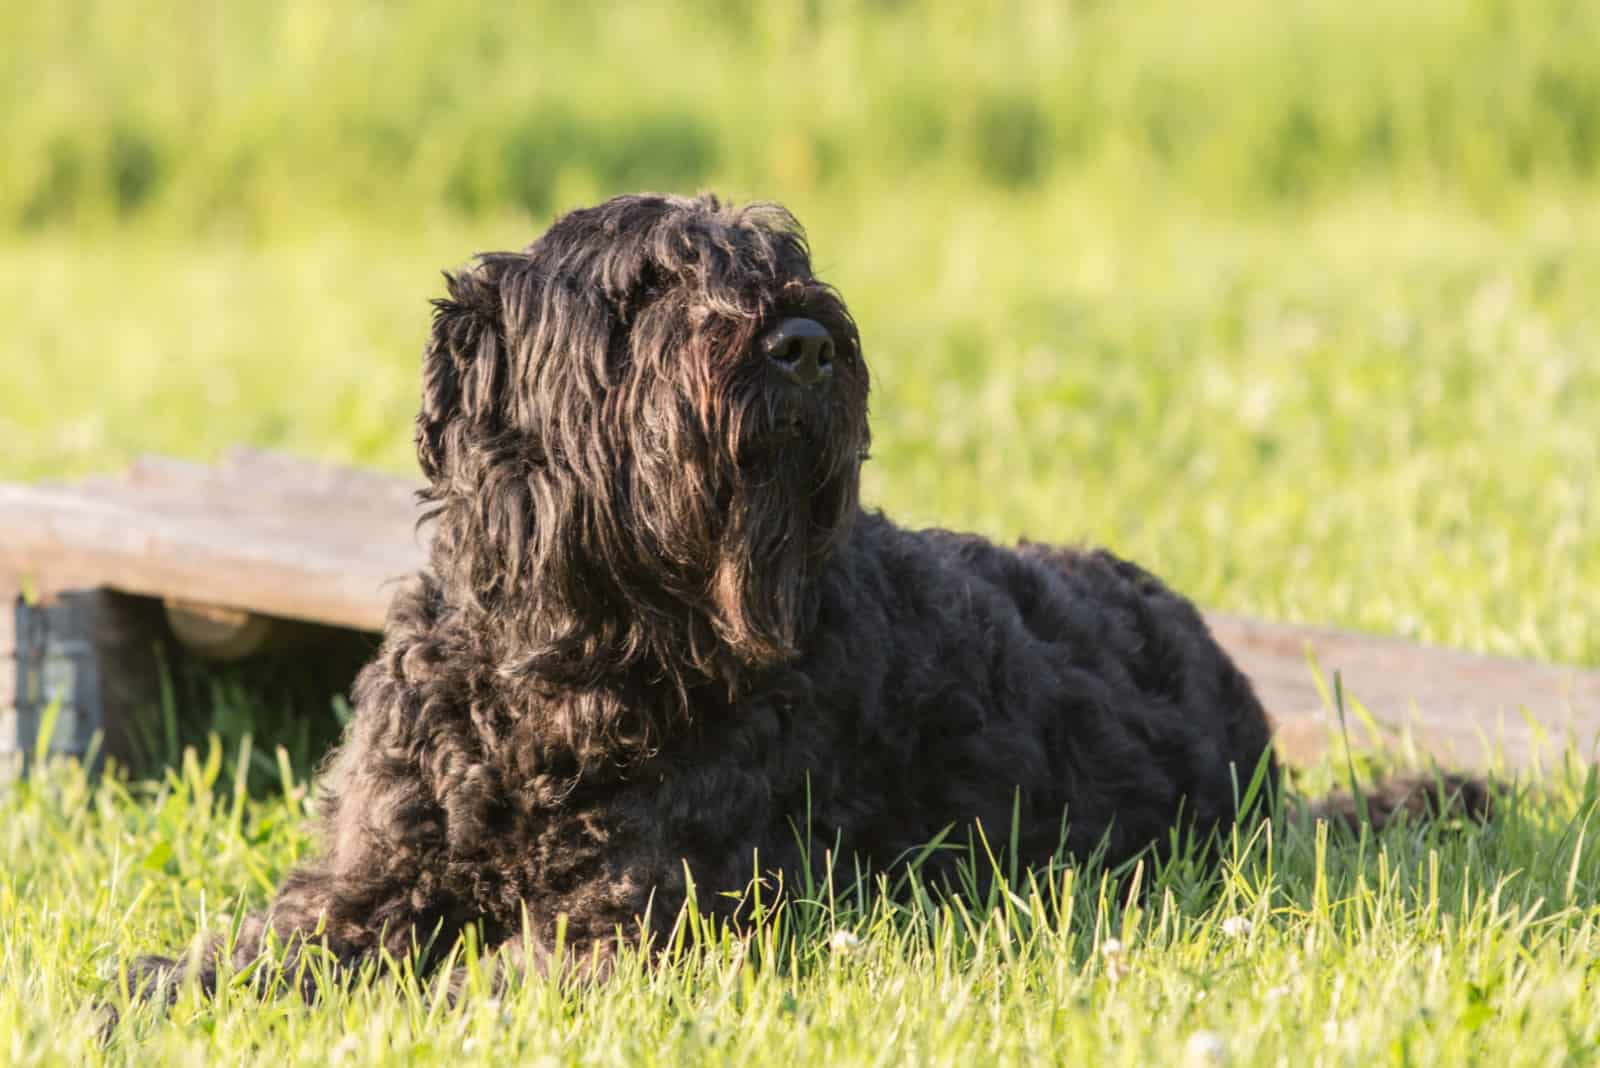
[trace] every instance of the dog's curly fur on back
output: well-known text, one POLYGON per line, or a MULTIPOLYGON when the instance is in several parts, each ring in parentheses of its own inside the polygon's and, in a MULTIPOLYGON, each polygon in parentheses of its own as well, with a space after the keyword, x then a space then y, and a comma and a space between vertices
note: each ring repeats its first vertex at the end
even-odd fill
MULTIPOLYGON (((1024 865, 1103 847, 1112 864, 1166 841, 1179 823, 1203 836, 1236 820, 1239 793, 1261 767, 1270 793, 1279 781, 1262 706, 1191 605, 1146 572, 1103 551, 997 546, 973 535, 902 529, 858 504, 859 472, 868 450, 868 370, 856 327, 839 295, 814 275, 800 225, 779 206, 727 207, 711 197, 630 196, 567 215, 524 252, 485 255, 449 280, 426 347, 416 441, 433 529, 431 565, 393 604, 382 650, 356 682, 354 721, 321 778, 322 853, 287 876, 267 912, 247 919, 231 947, 236 965, 256 960, 269 933, 294 953, 316 941, 346 964, 432 944, 435 958, 474 923, 488 944, 547 951, 564 916, 567 946, 592 963, 683 906, 692 875, 702 907, 727 910, 755 875, 819 875, 825 848, 883 869, 951 828, 958 842, 981 825, 995 842, 1015 839, 1024 865), (824 327, 833 354, 825 378, 804 388, 777 374, 760 340, 778 324, 799 318, 824 327)), ((203 984, 215 981, 219 941, 189 958, 203 984)), ((1375 811, 1416 805, 1415 788, 1375 793, 1375 811)), ((140 976, 172 975, 180 966, 148 957, 140 976)), ((949 874, 944 854, 933 853, 926 874, 949 874)))

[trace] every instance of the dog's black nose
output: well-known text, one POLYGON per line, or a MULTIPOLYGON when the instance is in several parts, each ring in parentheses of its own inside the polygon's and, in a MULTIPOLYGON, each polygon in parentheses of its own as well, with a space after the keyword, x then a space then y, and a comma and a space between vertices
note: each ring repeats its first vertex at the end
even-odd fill
POLYGON ((810 318, 789 318, 761 337, 760 346, 773 366, 792 382, 805 387, 813 386, 831 376, 834 351, 833 339, 822 324, 810 318))

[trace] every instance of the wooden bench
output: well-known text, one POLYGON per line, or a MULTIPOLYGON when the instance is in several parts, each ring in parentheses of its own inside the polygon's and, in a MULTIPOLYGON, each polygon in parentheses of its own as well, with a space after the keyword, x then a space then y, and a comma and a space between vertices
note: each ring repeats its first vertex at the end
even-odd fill
MULTIPOLYGON (((104 730, 108 750, 118 751, 131 718, 142 714, 154 691, 154 650, 224 659, 248 658, 290 640, 312 655, 335 630, 380 631, 393 590, 425 561, 426 530, 417 531, 413 481, 240 449, 213 466, 155 458, 141 459, 120 475, 89 478, 70 484, 0 485, 0 764, 33 750, 44 711, 59 701, 52 748, 81 754, 94 730, 104 730)), ((1339 672, 1345 694, 1362 705, 1379 728, 1375 738, 1365 717, 1349 715, 1351 737, 1362 745, 1395 743, 1408 734, 1420 752, 1457 767, 1483 767, 1497 751, 1514 767, 1557 755, 1570 739, 1588 759, 1600 735, 1600 672, 1479 655, 1336 630, 1209 615, 1218 638, 1252 678, 1275 721, 1280 750, 1291 762, 1308 762, 1323 752, 1338 730, 1337 716, 1318 684, 1315 663, 1327 688, 1339 672)))

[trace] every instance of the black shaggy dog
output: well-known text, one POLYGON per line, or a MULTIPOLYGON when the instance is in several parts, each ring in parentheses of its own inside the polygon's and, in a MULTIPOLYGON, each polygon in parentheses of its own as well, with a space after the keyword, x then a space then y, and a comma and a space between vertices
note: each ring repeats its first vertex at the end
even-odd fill
MULTIPOLYGON (((267 912, 245 920, 231 951, 238 967, 256 960, 270 934, 287 950, 318 942, 346 965, 431 944, 442 953, 469 924, 508 952, 546 953, 564 916, 567 947, 592 964, 686 902, 686 871, 711 909, 737 910, 719 891, 745 889, 754 874, 817 874, 825 847, 889 868, 948 829, 1008 840, 1015 810, 1023 863, 1103 848, 1112 864, 1166 841, 1179 823, 1202 835, 1229 825, 1257 768, 1277 787, 1263 708, 1191 604, 1135 565, 1108 554, 1032 545, 1004 549, 972 535, 903 529, 858 504, 859 471, 868 451, 868 368, 856 327, 841 297, 813 274, 800 225, 779 206, 727 207, 710 197, 629 196, 565 216, 525 252, 484 255, 450 279, 426 348, 416 442, 435 530, 430 566, 396 600, 379 657, 358 677, 353 724, 322 778, 323 853, 287 877, 267 912)), ((1420 807, 1424 785, 1399 783, 1372 796, 1373 811, 1420 807)), ((213 984, 221 942, 190 958, 201 984, 213 984)), ((145 983, 175 975, 183 966, 151 957, 136 968, 145 983)), ((936 852, 924 872, 948 873, 936 852)))

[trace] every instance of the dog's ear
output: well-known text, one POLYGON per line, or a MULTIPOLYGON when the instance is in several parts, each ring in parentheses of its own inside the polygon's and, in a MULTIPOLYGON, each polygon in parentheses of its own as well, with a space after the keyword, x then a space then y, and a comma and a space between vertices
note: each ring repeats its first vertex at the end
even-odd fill
POLYGON ((423 519, 438 521, 432 533, 432 554, 439 577, 458 582, 465 595, 479 601, 520 597, 531 609, 537 607, 531 596, 522 596, 562 527, 561 495, 550 483, 559 477, 545 463, 539 428, 529 414, 535 403, 527 397, 528 319, 540 305, 540 277, 524 254, 484 254, 459 273, 446 275, 448 296, 434 302, 434 317, 423 360, 421 402, 415 425, 415 442, 420 467, 430 484, 418 495, 425 505, 423 519), (544 499, 537 510, 534 501, 542 490, 544 499))
POLYGON ((502 321, 500 291, 511 257, 486 256, 458 273, 445 275, 449 297, 435 300, 432 326, 423 357, 421 403, 416 422, 415 441, 419 463, 425 476, 439 489, 460 475, 459 466, 474 442, 494 433, 500 414, 497 403, 498 391, 508 372, 502 321))

